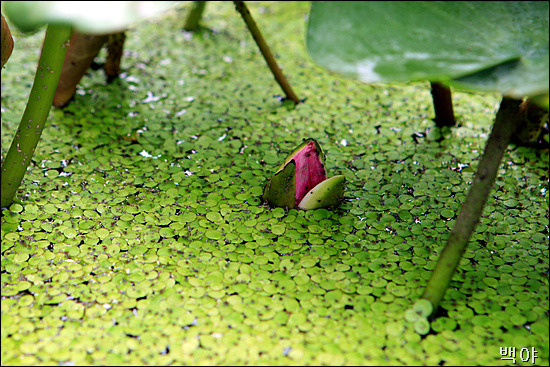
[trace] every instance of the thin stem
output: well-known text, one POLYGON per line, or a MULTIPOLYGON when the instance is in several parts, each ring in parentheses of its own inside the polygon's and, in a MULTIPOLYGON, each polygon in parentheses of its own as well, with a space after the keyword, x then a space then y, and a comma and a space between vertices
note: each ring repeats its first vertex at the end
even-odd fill
POLYGON ((107 83, 110 83, 114 80, 119 77, 120 71, 120 65, 123 52, 124 43, 126 38, 125 32, 117 32, 119 33, 110 34, 108 39, 107 46, 107 56, 104 68, 107 79, 107 83))
POLYGON ((484 153, 477 169, 474 180, 446 245, 442 252, 422 297, 430 301, 433 306, 433 313, 435 313, 450 283, 454 272, 458 265, 483 210, 503 156, 506 150, 517 120, 520 100, 504 97, 502 101, 493 126, 491 134, 487 142, 484 153))
POLYGON ((184 30, 189 31, 193 31, 197 29, 200 20, 206 4, 206 1, 193 1, 191 9, 185 21, 184 30))
POLYGON ((243 1, 234 1, 237 10, 241 15, 258 46, 267 63, 275 78, 283 90, 287 98, 292 100, 296 104, 300 103, 300 99, 296 96, 287 80, 278 66, 276 61, 261 33, 250 13, 247 7, 243 1))
POLYGON ((49 25, 47 29, 41 54, 34 81, 26 107, 18 129, 15 135, 1 169, 1 208, 8 207, 12 202, 16 192, 23 178, 39 140, 52 104, 68 45, 71 30, 69 26, 49 25))
POLYGON ((452 97, 450 88, 438 82, 431 82, 431 92, 433 100, 435 116, 435 122, 438 127, 448 126, 452 126, 456 125, 453 109, 452 97))

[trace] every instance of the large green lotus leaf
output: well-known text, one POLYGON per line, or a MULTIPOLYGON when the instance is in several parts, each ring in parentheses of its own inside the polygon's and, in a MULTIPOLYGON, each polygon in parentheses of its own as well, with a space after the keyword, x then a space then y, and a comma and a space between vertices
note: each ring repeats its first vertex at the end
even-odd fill
POLYGON ((307 48, 313 59, 322 66, 337 73, 369 83, 420 80, 440 81, 477 90, 490 90, 516 97, 547 94, 549 81, 548 70, 548 2, 499 1, 479 2, 399 2, 359 2, 334 1, 330 2, 314 2, 311 7, 307 32, 307 48))
POLYGON ((3 11, 15 26, 24 32, 32 32, 45 24, 66 24, 74 27, 83 33, 96 34, 103 34, 121 31, 137 21, 157 15, 171 7, 174 2, 163 1, 44 1, 11 1, 3 3, 3 11))
POLYGON ((455 86, 469 89, 473 89, 485 91, 497 91, 505 95, 517 97, 544 95, 548 96, 549 71, 549 57, 547 48, 545 55, 535 56, 528 58, 523 58, 512 62, 506 63, 482 70, 478 72, 458 78, 452 81, 455 86))

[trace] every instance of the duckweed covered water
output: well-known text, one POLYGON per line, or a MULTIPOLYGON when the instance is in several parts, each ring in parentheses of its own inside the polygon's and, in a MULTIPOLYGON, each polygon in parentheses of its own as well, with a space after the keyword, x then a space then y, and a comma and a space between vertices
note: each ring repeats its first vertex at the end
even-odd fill
MULTIPOLYGON (((294 109, 280 101, 281 92, 231 3, 208 2, 204 16, 205 30, 192 34, 181 31, 189 5, 128 31, 121 80, 106 86, 101 71, 90 72, 83 80, 73 103, 63 110, 54 110, 18 194, 22 204, 13 204, 2 216, 2 364, 238 364, 339 365, 378 364, 511 365, 512 361, 502 359, 500 348, 515 347, 517 364, 532 365, 525 352, 537 352, 534 364, 548 366, 548 153, 512 146, 506 155, 487 206, 435 321, 426 320, 427 311, 422 303, 416 305, 466 195, 499 102, 498 96, 453 92, 459 127, 439 131, 434 125, 429 85, 368 86, 341 79, 313 65, 303 45, 307 3, 252 3, 251 10, 296 92, 307 101, 294 109), (339 209, 303 211, 270 208, 259 202, 264 184, 287 154, 306 136, 317 139, 326 153, 328 175, 343 174, 348 182, 345 202, 339 209)), ((28 95, 43 33, 23 38, 16 33, 16 50, 2 72, 2 154, 6 153, 28 95)))

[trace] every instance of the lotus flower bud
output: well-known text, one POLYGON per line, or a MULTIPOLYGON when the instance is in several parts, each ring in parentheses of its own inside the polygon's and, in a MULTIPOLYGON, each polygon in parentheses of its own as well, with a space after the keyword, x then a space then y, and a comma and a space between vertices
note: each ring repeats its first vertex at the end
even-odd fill
POLYGON ((316 140, 310 138, 306 140, 291 153, 287 157, 284 162, 278 169, 274 175, 267 183, 264 189, 263 199, 273 206, 304 209, 305 210, 337 206, 342 200, 345 187, 345 178, 341 174, 327 179, 324 163, 325 158, 321 148, 316 140))

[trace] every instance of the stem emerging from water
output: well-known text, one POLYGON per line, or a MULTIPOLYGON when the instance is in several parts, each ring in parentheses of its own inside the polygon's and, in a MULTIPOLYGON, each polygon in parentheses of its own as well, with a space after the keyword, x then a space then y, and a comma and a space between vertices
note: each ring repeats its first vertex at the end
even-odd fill
POLYGON ((450 88, 438 82, 431 82, 431 92, 433 99, 436 126, 440 127, 447 126, 452 126, 456 125, 453 109, 452 97, 450 88))
POLYGON ((247 7, 243 1, 234 1, 237 10, 242 16, 248 28, 251 33, 275 78, 285 93, 287 98, 292 100, 296 104, 301 103, 283 74, 262 35, 251 15, 247 7))
POLYGON ((193 31, 197 29, 200 20, 206 4, 206 1, 193 1, 192 7, 185 21, 184 30, 189 31, 193 31))
POLYGON ((503 156, 506 150, 517 121, 519 107, 521 100, 504 97, 501 102, 492 130, 467 197, 462 207, 459 215, 445 247, 442 252, 425 290, 421 298, 429 300, 433 306, 432 314, 436 312, 449 285, 454 272, 458 265, 483 210, 503 156))
POLYGON ((49 25, 47 29, 41 54, 34 81, 24 113, 17 131, 1 168, 1 208, 8 207, 12 202, 16 192, 23 178, 39 140, 52 104, 67 49, 67 42, 70 38, 71 30, 69 26, 49 25))

